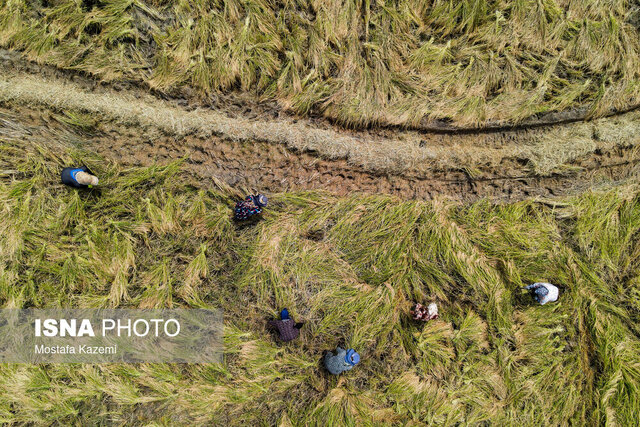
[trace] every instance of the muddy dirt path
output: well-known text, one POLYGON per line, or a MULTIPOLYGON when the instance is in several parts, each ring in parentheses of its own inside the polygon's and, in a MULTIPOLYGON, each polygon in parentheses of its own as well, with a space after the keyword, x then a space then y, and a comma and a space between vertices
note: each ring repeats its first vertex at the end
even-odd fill
POLYGON ((640 112, 635 111, 587 122, 495 132, 448 134, 380 129, 356 132, 337 128, 309 120, 196 108, 177 100, 161 100, 132 85, 122 87, 101 84, 83 76, 30 63, 10 54, 0 59, 0 103, 3 115, 27 128, 32 135, 42 135, 43 141, 59 138, 60 132, 78 132, 52 118, 64 112, 81 112, 99 120, 99 125, 93 134, 76 138, 84 147, 125 165, 148 165, 154 162, 165 163, 188 155, 187 169, 199 177, 222 181, 233 186, 272 192, 291 190, 325 190, 341 195, 353 192, 386 193, 405 198, 429 199, 443 197, 467 202, 485 198, 495 201, 510 201, 538 197, 562 196, 638 178, 640 165, 640 112))
MULTIPOLYGON (((632 179, 640 174, 640 156, 635 156, 630 150, 618 149, 594 154, 574 164, 579 170, 567 175, 535 176, 508 176, 497 174, 475 179, 460 171, 435 171, 423 177, 408 177, 390 174, 374 174, 348 164, 345 160, 322 160, 308 153, 292 152, 283 147, 265 143, 237 143, 211 139, 205 141, 189 137, 178 141, 172 138, 161 138, 144 140, 112 130, 108 136, 92 139, 87 143, 103 156, 124 164, 149 165, 155 162, 164 163, 188 154, 187 167, 200 177, 220 179, 230 185, 271 192, 294 190, 325 190, 340 195, 358 192, 393 194, 403 198, 428 199, 443 197, 466 202, 470 202, 485 198, 495 201, 512 201, 538 197, 549 197, 573 194, 590 188, 632 179)), ((512 166, 505 164, 505 168, 515 172, 512 166)))
MULTIPOLYGON (((177 137, 162 135, 156 131, 111 123, 101 126, 101 130, 93 135, 79 135, 76 130, 58 121, 59 116, 46 109, 4 105, 0 110, 0 137, 7 135, 29 142, 44 144, 59 141, 97 152, 104 157, 120 164, 134 166, 146 166, 156 163, 164 164, 186 156, 185 168, 199 178, 205 187, 218 180, 237 188, 275 192, 295 190, 324 190, 340 195, 359 192, 392 194, 404 198, 431 199, 437 197, 467 202, 486 198, 496 202, 506 202, 538 197, 547 198, 572 194, 591 188, 634 179, 640 172, 640 158, 633 149, 616 149, 598 152, 575 163, 576 169, 567 175, 535 176, 506 176, 496 171, 495 175, 472 178, 465 172, 449 170, 437 171, 422 177, 372 173, 349 164, 346 160, 323 160, 310 153, 294 152, 283 146, 262 142, 235 142, 216 137, 200 138, 196 136, 177 137)), ((505 159, 503 170, 512 172, 518 170, 519 164, 508 164, 505 159)))

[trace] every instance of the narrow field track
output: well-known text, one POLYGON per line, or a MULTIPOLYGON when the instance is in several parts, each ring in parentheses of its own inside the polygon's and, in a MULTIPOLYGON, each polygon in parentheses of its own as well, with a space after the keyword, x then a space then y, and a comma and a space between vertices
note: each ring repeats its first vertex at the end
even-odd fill
POLYGON ((186 167, 197 177, 222 181, 233 186, 272 192, 291 190, 325 190, 340 196, 352 192, 384 193, 412 199, 429 199, 441 197, 467 202, 485 198, 502 202, 538 197, 562 196, 609 184, 637 179, 639 169, 640 113, 633 111, 593 121, 530 127, 501 131, 449 134, 383 129, 355 132, 308 120, 234 110, 222 111, 186 105, 178 100, 160 100, 134 86, 126 88, 104 85, 78 75, 32 64, 5 53, 3 57, 6 65, 0 72, 0 101, 2 105, 1 135, 5 136, 11 127, 22 129, 20 138, 47 142, 56 139, 65 139, 125 165, 147 165, 155 162, 164 163, 187 156, 186 167), (74 130, 54 118, 69 111, 87 114, 97 119, 100 125, 80 138, 72 137, 74 130))

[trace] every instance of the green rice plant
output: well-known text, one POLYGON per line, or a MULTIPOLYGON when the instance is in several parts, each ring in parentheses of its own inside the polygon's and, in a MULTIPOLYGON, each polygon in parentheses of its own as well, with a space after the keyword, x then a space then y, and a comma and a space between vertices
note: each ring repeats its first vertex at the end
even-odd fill
MULTIPOLYGON (((585 197, 568 212, 563 214, 570 218, 575 216, 576 220, 571 231, 580 249, 594 265, 598 265, 598 270, 609 273, 604 277, 614 283, 624 278, 637 266, 638 254, 634 249, 640 228, 640 212, 638 208, 638 200, 632 195, 623 195, 612 193, 606 198, 600 197, 596 199, 592 197, 585 197)), ((623 283, 618 283, 619 287, 623 283)))
POLYGON ((58 116, 53 116, 59 121, 66 124, 78 128, 82 132, 91 134, 96 130, 99 124, 98 120, 94 117, 88 114, 84 114, 71 111, 65 111, 64 115, 58 116))

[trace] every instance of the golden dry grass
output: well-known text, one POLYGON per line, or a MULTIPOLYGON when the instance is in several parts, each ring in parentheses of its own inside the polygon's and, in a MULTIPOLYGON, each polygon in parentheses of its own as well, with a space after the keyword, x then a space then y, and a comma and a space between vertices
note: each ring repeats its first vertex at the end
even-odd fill
POLYGON ((444 119, 459 125, 481 125, 489 121, 517 122, 535 115, 584 105, 592 117, 639 102, 640 44, 638 40, 639 5, 623 0, 592 0, 576 2, 561 0, 450 0, 381 2, 341 0, 265 2, 261 0, 212 2, 207 0, 106 0, 100 1, 60 0, 43 3, 20 0, 4 0, 0 12, 0 45, 24 51, 29 58, 61 67, 85 71, 105 80, 134 79, 163 92, 186 87, 205 100, 233 92, 249 93, 256 99, 277 101, 282 108, 303 115, 317 113, 349 126, 384 124, 415 125, 427 120, 444 119))

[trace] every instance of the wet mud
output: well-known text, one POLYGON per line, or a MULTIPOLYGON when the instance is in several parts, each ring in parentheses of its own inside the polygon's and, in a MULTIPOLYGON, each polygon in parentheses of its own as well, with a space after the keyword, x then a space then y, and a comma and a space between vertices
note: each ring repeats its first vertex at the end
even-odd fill
MULTIPOLYGON (((415 148, 436 149, 432 152, 442 154, 423 167, 386 173, 380 173, 344 159, 328 159, 314 152, 295 150, 283 144, 261 141, 237 141, 221 136, 172 135, 135 126, 129 126, 106 120, 97 130, 72 139, 84 149, 94 151, 106 158, 124 165, 139 166, 167 163, 186 156, 185 168, 206 185, 219 180, 233 187, 271 192, 307 190, 322 190, 341 195, 357 192, 390 194, 406 199, 422 199, 445 198, 466 202, 487 199, 497 202, 508 202, 538 197, 543 198, 572 195, 583 191, 637 179, 640 173, 640 154, 635 143, 609 145, 577 157, 562 165, 565 172, 542 175, 533 173, 526 160, 514 155, 513 147, 533 145, 547 129, 539 123, 510 130, 488 129, 484 131, 444 133, 437 132, 418 134, 415 148)), ((0 136, 7 132, 13 121, 26 131, 24 138, 40 137, 43 142, 59 139, 61 134, 71 135, 79 131, 54 119, 59 112, 40 106, 28 106, 5 102, 0 107, 0 136)), ((14 52, 0 51, 0 65, 15 72, 64 78, 86 91, 115 93, 122 91, 141 97, 148 96, 135 82, 101 83, 81 74, 28 62, 14 52)), ((228 117, 240 116, 246 119, 276 119, 281 113, 276 109, 230 99, 220 105, 228 117)), ((363 143, 378 143, 386 138, 415 139, 417 134, 389 128, 372 129, 360 131, 332 128, 363 143)), ((185 99, 171 98, 170 102, 187 110, 195 107, 185 99)), ((331 128, 327 121, 308 119, 309 123, 319 128, 331 128)), ((545 123, 554 127, 577 126, 577 123, 557 124, 547 118, 545 123)), ((572 121, 578 117, 557 116, 557 122, 572 121)))
POLYGON ((470 176, 466 171, 449 169, 435 170, 416 176, 371 173, 350 164, 345 160, 324 160, 310 153, 296 152, 279 145, 261 142, 235 142, 216 137, 201 138, 196 136, 176 137, 111 123, 103 124, 95 133, 78 136, 76 130, 56 120, 56 115, 45 109, 41 109, 3 105, 0 109, 0 135, 16 134, 15 129, 23 129, 18 134, 20 138, 41 141, 64 140, 83 149, 96 152, 105 158, 126 166, 148 166, 156 163, 164 164, 186 157, 184 168, 199 179, 200 185, 205 186, 221 181, 233 187, 270 192, 309 190, 324 190, 341 196, 357 192, 390 194, 405 199, 423 199, 444 198, 465 202, 487 199, 496 202, 509 202, 537 197, 550 198, 575 194, 589 189, 635 178, 639 174, 640 154, 633 146, 599 150, 571 163, 571 172, 563 175, 538 176, 523 174, 523 165, 516 160, 506 158, 496 167, 488 167, 478 176, 470 176))
POLYGON ((391 194, 406 199, 430 199, 441 197, 466 202, 484 199, 501 202, 515 201, 536 197, 549 197, 570 195, 601 185, 630 179, 638 175, 640 157, 631 149, 616 149, 587 156, 573 163, 574 168, 570 174, 543 176, 521 175, 522 167, 517 162, 504 159, 502 167, 478 177, 471 177, 464 171, 449 170, 433 171, 422 177, 410 177, 388 174, 383 175, 371 173, 350 165, 344 160, 322 160, 308 153, 295 153, 281 146, 264 143, 235 143, 214 138, 206 140, 188 137, 178 141, 172 138, 141 140, 132 135, 123 136, 115 132, 110 135, 89 140, 88 145, 105 157, 124 164, 139 165, 168 162, 187 155, 186 167, 201 178, 216 178, 232 186, 271 192, 306 190, 324 190, 340 195, 358 192, 391 194))

